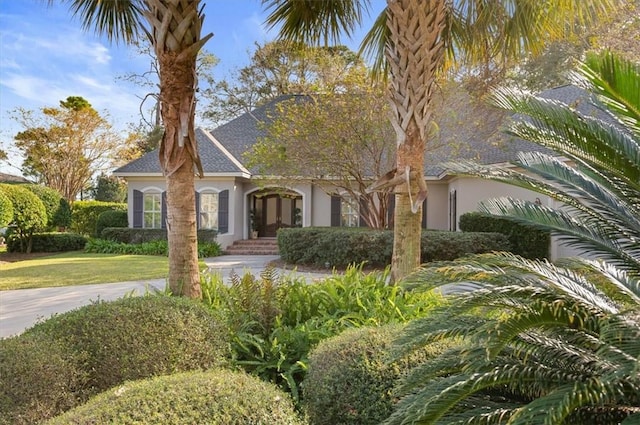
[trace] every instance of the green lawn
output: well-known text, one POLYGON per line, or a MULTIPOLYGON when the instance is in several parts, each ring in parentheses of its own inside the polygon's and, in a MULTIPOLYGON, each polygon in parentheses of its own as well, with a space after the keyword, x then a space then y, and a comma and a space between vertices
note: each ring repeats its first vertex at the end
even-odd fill
POLYGON ((163 278, 168 276, 168 258, 160 256, 153 256, 102 254, 91 254, 80 252, 71 252, 10 263, 0 264, 0 290, 34 288, 105 283, 163 278))

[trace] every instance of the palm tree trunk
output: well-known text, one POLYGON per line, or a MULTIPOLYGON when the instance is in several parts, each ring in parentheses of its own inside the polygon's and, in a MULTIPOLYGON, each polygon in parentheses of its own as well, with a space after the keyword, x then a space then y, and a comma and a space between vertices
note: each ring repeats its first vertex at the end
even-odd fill
POLYGON ((409 166, 411 179, 410 188, 403 185, 396 187, 396 202, 394 216, 394 241, 391 277, 392 281, 396 282, 420 266, 422 205, 412 205, 411 199, 416 199, 418 191, 418 179, 424 181, 424 158, 426 146, 427 130, 432 118, 431 102, 437 70, 441 68, 444 52, 441 34, 445 26, 446 9, 445 0, 388 0, 387 23, 390 34, 386 49, 386 57, 390 67, 391 77, 391 87, 389 93, 392 112, 392 121, 397 137, 397 171, 405 170, 409 166))

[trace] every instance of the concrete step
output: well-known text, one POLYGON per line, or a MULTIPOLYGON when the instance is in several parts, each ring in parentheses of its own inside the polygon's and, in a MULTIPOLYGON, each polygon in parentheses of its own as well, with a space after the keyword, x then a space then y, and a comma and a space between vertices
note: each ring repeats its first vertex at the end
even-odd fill
POLYGON ((228 255, 279 255, 277 241, 275 238, 260 238, 258 239, 240 240, 236 241, 225 249, 224 253, 228 255))

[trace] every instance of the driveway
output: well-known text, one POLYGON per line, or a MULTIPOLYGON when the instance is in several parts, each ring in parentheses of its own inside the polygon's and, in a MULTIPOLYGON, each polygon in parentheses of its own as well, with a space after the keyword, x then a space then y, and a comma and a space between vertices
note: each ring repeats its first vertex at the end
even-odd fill
MULTIPOLYGON (((18 334, 35 324, 38 320, 47 318, 54 314, 69 311, 96 301, 117 299, 127 294, 141 295, 148 291, 165 289, 166 283, 163 278, 153 280, 124 282, 64 287, 0 291, 0 338, 18 334)), ((270 255, 258 256, 240 256, 228 255, 204 259, 204 261, 212 272, 218 272, 227 281, 232 271, 242 276, 247 271, 257 276, 271 262, 280 258, 277 256, 270 255)), ((329 275, 321 273, 280 271, 281 274, 292 274, 314 280, 329 275)))

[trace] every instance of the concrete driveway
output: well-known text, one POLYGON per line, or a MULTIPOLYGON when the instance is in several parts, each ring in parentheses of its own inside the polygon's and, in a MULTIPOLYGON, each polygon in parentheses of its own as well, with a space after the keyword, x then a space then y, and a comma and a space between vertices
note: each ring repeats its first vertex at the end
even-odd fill
MULTIPOLYGON (((49 288, 0 291, 0 338, 16 335, 35 324, 38 320, 47 318, 54 314, 69 311, 96 301, 105 300, 113 300, 130 293, 140 295, 148 291, 165 290, 166 284, 164 279, 151 280, 49 288)), ((204 261, 212 272, 218 272, 227 281, 232 271, 242 276, 247 271, 257 276, 272 261, 279 259, 279 256, 268 255, 260 256, 236 256, 228 255, 204 259, 204 261)), ((279 270, 280 274, 294 274, 311 280, 325 277, 329 274, 295 272, 279 270)))

